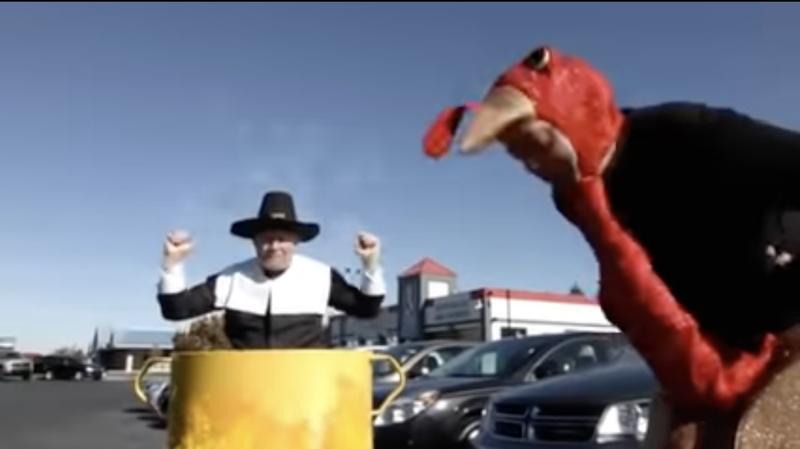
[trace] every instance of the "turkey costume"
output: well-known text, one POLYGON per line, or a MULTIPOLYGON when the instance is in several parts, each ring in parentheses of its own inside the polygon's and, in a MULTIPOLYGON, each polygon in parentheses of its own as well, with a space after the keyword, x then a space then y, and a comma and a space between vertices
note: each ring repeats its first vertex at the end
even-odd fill
MULTIPOLYGON (((328 265, 305 256, 294 254, 289 268, 281 272, 266 272, 256 257, 232 265, 206 278, 204 282, 188 288, 182 266, 178 265, 162 271, 158 295, 158 300, 163 318, 170 320, 184 320, 204 315, 214 311, 223 311, 225 318, 225 333, 235 349, 288 348, 317 348, 329 346, 326 329, 328 308, 332 307, 357 318, 373 318, 379 314, 386 290, 382 271, 378 268, 362 270, 362 283, 360 288, 350 285, 339 272, 328 265)), ((319 224, 297 221, 292 197, 286 192, 269 192, 264 197, 257 217, 241 220, 232 224, 230 232, 237 237, 253 240, 258 233, 270 230, 290 231, 302 243, 312 241, 320 232, 319 224)))
POLYGON ((773 234, 771 224, 787 210, 800 209, 800 134, 757 120, 733 110, 694 103, 671 103, 623 110, 616 106, 609 81, 584 60, 541 46, 501 75, 482 102, 450 108, 441 113, 424 138, 425 154, 436 159, 446 154, 465 111, 474 111, 460 144, 464 153, 474 153, 498 141, 532 173, 551 183, 556 208, 579 229, 595 254, 600 270, 601 285, 598 300, 608 319, 621 329, 650 366, 661 385, 661 395, 653 400, 647 449, 784 449, 800 447, 800 421, 794 411, 800 404, 800 259, 779 266, 771 262, 768 249, 782 251, 783 241, 773 234))

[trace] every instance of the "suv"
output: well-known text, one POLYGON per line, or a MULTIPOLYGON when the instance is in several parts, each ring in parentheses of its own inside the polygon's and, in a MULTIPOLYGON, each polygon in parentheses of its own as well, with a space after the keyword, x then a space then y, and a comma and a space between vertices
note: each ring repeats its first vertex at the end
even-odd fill
POLYGON ((657 393, 658 384, 645 362, 630 348, 622 354, 616 362, 579 373, 546 380, 535 384, 508 390, 492 398, 486 408, 480 434, 473 442, 474 447, 481 449, 517 449, 521 448, 562 449, 639 449, 646 435, 649 422, 649 400, 657 393))
POLYGON ((26 380, 32 379, 33 365, 31 361, 24 357, 19 352, 9 351, 0 352, 0 378, 17 377, 26 380))
MULTIPOLYGON (((545 379, 607 363, 616 358, 622 347, 628 347, 628 342, 617 333, 574 332, 518 338, 509 338, 479 345, 463 352, 427 375, 408 382, 402 394, 386 408, 385 412, 374 418, 374 448, 379 449, 430 449, 471 448, 471 442, 478 434, 482 412, 490 396, 503 390, 517 386, 536 383, 545 379)), ((374 388, 374 405, 381 404, 394 386, 376 384, 374 388)))
POLYGON ((37 358, 34 362, 33 367, 33 371, 36 375, 40 375, 47 380, 81 380, 85 379, 102 380, 104 373, 102 367, 93 363, 86 363, 74 357, 57 355, 52 355, 37 358))

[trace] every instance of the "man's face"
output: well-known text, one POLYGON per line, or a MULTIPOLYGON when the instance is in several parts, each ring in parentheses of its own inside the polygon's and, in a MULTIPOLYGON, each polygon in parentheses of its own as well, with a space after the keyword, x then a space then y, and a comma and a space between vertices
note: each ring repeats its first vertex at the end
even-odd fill
POLYGON ((270 271, 281 271, 286 269, 290 266, 297 242, 297 237, 290 232, 279 230, 271 230, 260 233, 254 238, 254 242, 257 256, 264 268, 270 271))

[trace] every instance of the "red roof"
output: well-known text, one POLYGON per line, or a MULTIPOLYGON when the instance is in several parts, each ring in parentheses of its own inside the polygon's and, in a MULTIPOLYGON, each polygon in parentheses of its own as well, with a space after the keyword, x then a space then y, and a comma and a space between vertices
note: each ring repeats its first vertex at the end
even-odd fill
POLYGON ((457 277, 456 273, 430 258, 426 257, 401 273, 399 277, 403 278, 420 275, 430 275, 448 277, 457 277))

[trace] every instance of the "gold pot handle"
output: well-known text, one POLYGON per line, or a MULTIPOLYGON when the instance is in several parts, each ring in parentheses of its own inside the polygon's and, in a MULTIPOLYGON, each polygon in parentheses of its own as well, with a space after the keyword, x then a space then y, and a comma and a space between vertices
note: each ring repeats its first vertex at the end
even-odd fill
POLYGON ((144 404, 149 405, 144 386, 144 378, 151 369, 158 364, 163 363, 171 363, 172 359, 168 357, 152 357, 147 359, 138 372, 134 379, 133 386, 136 397, 144 404))
POLYGON ((393 357, 387 354, 377 354, 373 353, 370 356, 373 361, 379 361, 381 360, 385 361, 391 365, 392 369, 398 373, 399 379, 393 391, 388 395, 377 409, 372 412, 373 416, 380 416, 392 402, 400 396, 404 389, 406 384, 406 375, 400 363, 393 357))

